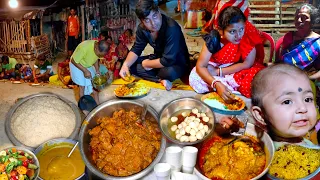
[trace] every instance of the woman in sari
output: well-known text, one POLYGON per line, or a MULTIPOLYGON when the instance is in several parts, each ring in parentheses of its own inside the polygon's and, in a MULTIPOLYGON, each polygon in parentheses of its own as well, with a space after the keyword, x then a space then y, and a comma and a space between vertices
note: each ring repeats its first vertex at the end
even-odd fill
MULTIPOLYGON (((282 62, 296 66, 305 71, 309 76, 310 80, 319 80, 320 76, 320 35, 316 33, 312 30, 312 25, 320 22, 319 10, 310 4, 303 4, 297 8, 295 15, 295 26, 297 31, 293 32, 289 32, 284 35, 283 40, 281 37, 282 42, 277 42, 280 46, 279 50, 276 52, 277 62, 282 62), (280 57, 277 57, 277 54, 280 54, 280 57)), ((316 132, 317 130, 319 135, 320 126, 320 120, 315 128, 309 134, 312 141, 316 144, 316 132)), ((317 90, 314 83, 311 83, 312 88, 317 100, 315 103, 319 106, 320 104, 319 89, 317 90)), ((318 116, 318 120, 320 117, 319 110, 317 110, 318 116)))
POLYGON ((310 79, 316 79, 320 78, 320 42, 320 35, 316 33, 312 30, 312 25, 318 23, 320 19, 319 14, 319 10, 310 4, 304 4, 297 8, 295 15, 295 26, 298 31, 290 32, 286 33, 280 46, 280 56, 277 60, 277 62, 283 62, 289 64, 294 65, 307 72, 308 72, 310 79), (318 71, 315 73, 313 72, 318 71))
POLYGON ((247 20, 245 15, 238 7, 228 6, 221 6, 225 9, 220 9, 216 26, 216 30, 212 30, 209 35, 204 36, 205 41, 196 66, 192 71, 189 77, 190 86, 198 93, 205 93, 214 90, 227 102, 233 99, 232 91, 238 91, 243 95, 247 97, 251 97, 251 81, 257 72, 264 68, 263 63, 264 53, 261 35, 259 31, 247 20))

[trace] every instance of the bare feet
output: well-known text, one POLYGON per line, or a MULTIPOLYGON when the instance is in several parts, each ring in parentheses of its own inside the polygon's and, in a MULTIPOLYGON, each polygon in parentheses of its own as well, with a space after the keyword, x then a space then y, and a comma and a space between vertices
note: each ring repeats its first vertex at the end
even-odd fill
POLYGON ((172 86, 172 83, 168 80, 160 80, 160 83, 165 87, 167 91, 171 90, 172 86))

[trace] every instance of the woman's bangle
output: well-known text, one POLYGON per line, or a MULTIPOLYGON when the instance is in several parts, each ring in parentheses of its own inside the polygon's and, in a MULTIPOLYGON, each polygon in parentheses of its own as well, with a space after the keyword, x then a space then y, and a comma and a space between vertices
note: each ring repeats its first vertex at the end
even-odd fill
POLYGON ((219 67, 219 76, 222 77, 223 75, 222 71, 222 67, 219 67))
POLYGON ((216 80, 213 80, 211 84, 211 89, 212 87, 213 91, 217 91, 216 90, 215 86, 217 82, 221 82, 220 81, 215 79, 216 80))

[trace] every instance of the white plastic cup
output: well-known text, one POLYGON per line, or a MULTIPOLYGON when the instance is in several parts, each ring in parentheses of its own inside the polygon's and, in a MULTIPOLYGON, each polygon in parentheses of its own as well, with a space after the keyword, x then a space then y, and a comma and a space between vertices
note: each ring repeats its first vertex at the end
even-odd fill
POLYGON ((189 174, 178 172, 173 172, 172 175, 171 180, 198 180, 200 179, 196 176, 198 175, 189 174))
POLYGON ((196 147, 190 146, 185 146, 182 151, 182 164, 183 172, 192 174, 193 172, 194 167, 196 163, 198 150, 196 147))
POLYGON ((184 173, 193 174, 194 168, 194 166, 190 167, 184 166, 182 166, 182 172, 184 173))
POLYGON ((159 163, 154 166, 154 172, 157 178, 157 180, 170 180, 171 169, 171 165, 167 163, 159 163))
POLYGON ((166 149, 166 162, 171 165, 171 169, 173 172, 176 171, 181 171, 182 161, 182 148, 181 148, 177 146, 171 146, 167 148, 166 149))

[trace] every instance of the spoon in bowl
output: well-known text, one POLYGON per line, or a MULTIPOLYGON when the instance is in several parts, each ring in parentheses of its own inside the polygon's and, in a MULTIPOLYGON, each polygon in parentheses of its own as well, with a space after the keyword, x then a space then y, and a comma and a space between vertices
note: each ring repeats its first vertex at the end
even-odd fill
POLYGON ((73 147, 69 153, 67 157, 69 158, 77 146, 79 142, 77 141, 75 145, 73 147))

